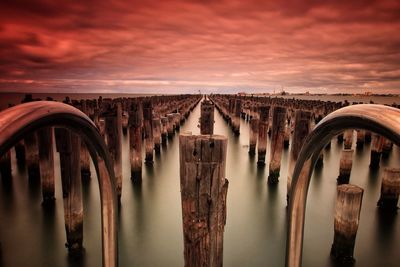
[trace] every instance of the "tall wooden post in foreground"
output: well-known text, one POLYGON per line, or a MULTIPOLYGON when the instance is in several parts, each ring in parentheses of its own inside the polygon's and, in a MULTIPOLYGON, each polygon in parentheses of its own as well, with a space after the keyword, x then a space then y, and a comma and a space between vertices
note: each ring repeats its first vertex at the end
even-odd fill
POLYGON ((273 110, 272 134, 271 137, 271 149, 269 170, 268 183, 271 184, 277 184, 280 173, 281 160, 284 142, 285 127, 286 113, 286 108, 277 106, 273 110))
POLYGON ((213 134, 214 122, 214 105, 211 101, 207 100, 204 100, 201 104, 201 108, 200 127, 200 132, 203 136, 207 134, 211 135, 213 134))
POLYGON ((269 115, 270 107, 268 106, 261 106, 259 109, 259 120, 258 141, 258 157, 257 164, 262 166, 265 165, 265 161, 267 142, 267 135, 268 129, 269 115))
POLYGON ((344 184, 337 187, 337 198, 335 210, 334 229, 334 239, 331 251, 331 256, 338 261, 348 263, 354 262, 353 256, 356 236, 358 228, 361 208, 363 193, 363 189, 354 185, 348 184, 344 184))
POLYGON ((80 139, 78 135, 73 133, 66 129, 56 129, 56 137, 57 149, 60 154, 60 164, 63 196, 65 225, 67 240, 66 246, 71 251, 78 251, 82 248, 83 234, 83 212, 82 191, 82 187, 80 165, 80 139))
POLYGON ((130 156, 131 174, 131 178, 133 182, 141 182, 142 178, 142 133, 143 115, 141 107, 141 103, 137 100, 136 100, 131 103, 129 110, 129 119, 128 123, 129 131, 129 138, 130 156))
POLYGON ((53 129, 50 127, 40 129, 37 133, 38 138, 39 156, 39 165, 41 177, 42 193, 43 199, 43 203, 51 203, 55 198, 55 183, 54 164, 53 141, 53 129))
POLYGON ((228 185, 228 181, 225 177, 225 170, 227 146, 227 138, 222 136, 214 135, 191 135, 190 133, 180 134, 180 179, 184 240, 184 250, 185 266, 189 267, 221 267, 223 260, 223 234, 226 221, 226 200, 228 185))

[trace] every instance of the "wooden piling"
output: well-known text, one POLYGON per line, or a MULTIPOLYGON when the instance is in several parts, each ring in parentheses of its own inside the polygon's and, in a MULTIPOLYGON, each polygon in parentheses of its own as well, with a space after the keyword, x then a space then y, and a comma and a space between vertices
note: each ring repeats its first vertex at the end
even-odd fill
POLYGON ((382 158, 388 158, 393 146, 393 142, 386 138, 384 138, 384 140, 382 148, 382 158))
POLYGON ((174 122, 175 130, 178 131, 180 130, 181 116, 181 114, 177 112, 178 113, 173 113, 174 115, 174 122))
POLYGON ((19 140, 21 141, 17 142, 14 148, 15 148, 15 152, 17 161, 17 163, 19 166, 23 166, 26 162, 26 154, 25 149, 24 140, 19 140))
POLYGON ((359 150, 360 149, 364 147, 365 139, 365 130, 359 130, 361 129, 357 130, 356 129, 357 137, 356 146, 359 150))
POLYGON ((385 168, 383 176, 381 186, 381 194, 378 203, 379 208, 391 212, 396 212, 398 208, 397 205, 399 197, 400 191, 400 168, 385 168))
POLYGON ((214 135, 193 135, 186 133, 180 135, 180 179, 183 223, 184 243, 184 252, 185 266, 190 267, 221 267, 223 259, 223 234, 226 221, 226 200, 228 185, 228 181, 225 177, 225 170, 227 146, 227 138, 222 136, 214 135))
POLYGON ((105 118, 105 129, 106 143, 112 159, 114 167, 114 172, 116 180, 116 187, 119 200, 122 192, 122 123, 122 112, 120 103, 116 103, 115 107, 110 107, 105 111, 103 115, 105 118))
POLYGON ((284 143, 283 145, 285 149, 289 148, 290 142, 290 124, 288 123, 285 124, 284 137, 284 143))
POLYGON ((240 133, 240 122, 241 104, 241 99, 237 98, 236 98, 234 102, 233 116, 232 121, 232 128, 235 135, 239 135, 240 133))
POLYGON ((339 175, 337 179, 337 183, 340 184, 345 184, 349 183, 350 174, 351 174, 352 165, 352 161, 354 150, 352 149, 343 149, 341 155, 340 164, 339 175))
POLYGON ((38 179, 40 178, 39 157, 38 149, 36 132, 32 133, 30 133, 25 136, 24 140, 25 148, 26 162, 28 173, 28 177, 31 179, 38 179))
POLYGON ((81 170, 81 176, 83 180, 87 180, 90 179, 91 175, 90 166, 90 155, 87 147, 85 143, 85 142, 82 141, 81 144, 80 158, 81 170))
POLYGON ((383 145, 385 141, 384 137, 381 136, 377 134, 373 134, 371 148, 371 152, 370 163, 369 167, 372 169, 376 169, 379 168, 380 161, 382 152, 383 145))
POLYGON ((365 143, 370 143, 371 141, 371 132, 369 131, 365 131, 365 143))
POLYGON ((259 120, 258 141, 258 157, 257 164, 262 166, 265 165, 265 161, 267 142, 267 136, 269 119, 269 115, 270 107, 268 106, 260 106, 259 109, 259 120))
POLYGON ((6 181, 11 179, 12 175, 11 155, 11 154, 10 150, 0 157, 0 170, 1 178, 6 181))
POLYGON ((54 162, 54 158, 53 143, 54 145, 53 136, 53 128, 49 127, 40 129, 37 133, 39 149, 39 163, 41 179, 43 202, 45 204, 54 202, 55 196, 55 185, 54 162))
POLYGON ((354 130, 353 129, 349 129, 344 132, 344 149, 351 149, 352 147, 353 138, 353 134, 354 130))
POLYGON ((174 116, 171 112, 170 114, 167 114, 168 124, 167 126, 168 138, 172 138, 174 134, 175 127, 174 126, 174 116))
POLYGON ((268 184, 276 184, 279 178, 280 172, 281 159, 282 155, 284 139, 285 130, 286 108, 278 106, 273 107, 273 115, 271 135, 271 148, 269 169, 268 184))
POLYGON ((347 263, 353 263, 354 261, 353 255, 355 243, 359 222, 361 208, 363 193, 363 189, 354 185, 348 184, 344 184, 337 187, 337 198, 335 210, 334 229, 334 238, 331 250, 331 255, 336 261, 347 263))
POLYGON ((289 165, 287 183, 287 199, 289 202, 289 194, 291 190, 291 185, 294 168, 296 164, 299 153, 304 142, 306 138, 310 131, 311 112, 299 110, 296 110, 295 115, 294 129, 291 149, 290 152, 289 165))
POLYGON ((154 148, 154 149, 156 153, 160 153, 161 143, 161 122, 159 117, 156 117, 152 119, 153 136, 154 148))
POLYGON ((213 134, 214 122, 214 105, 211 101, 207 100, 204 100, 201 104, 200 126, 200 133, 203 135, 207 135, 207 134, 211 135, 213 134))
POLYGON ((160 118, 161 120, 161 142, 164 144, 166 144, 168 135, 168 118, 166 117, 162 117, 160 118))
POLYGON ((324 162, 324 156, 323 151, 321 151, 318 158, 316 163, 315 166, 317 168, 321 168, 323 166, 324 162))
POLYGON ((64 211, 65 226, 67 241, 66 246, 70 252, 77 252, 82 249, 83 237, 83 212, 82 191, 82 187, 80 167, 80 137, 66 129, 56 129, 56 137, 57 149, 60 154, 60 165, 62 184, 64 211))
POLYGON ((143 114, 142 109, 140 101, 136 100, 131 102, 129 110, 129 120, 128 124, 129 130, 129 138, 130 154, 131 176, 132 181, 137 183, 142 181, 142 136, 143 114))
POLYGON ((257 141, 259 126, 259 121, 258 116, 254 116, 250 119, 250 123, 249 132, 250 130, 249 137, 249 154, 251 155, 255 155, 256 145, 257 145, 257 141))
POLYGON ((145 163, 149 164, 153 164, 153 156, 154 142, 153 138, 152 119, 152 114, 153 110, 152 103, 150 99, 145 99, 142 104, 143 112, 144 125, 145 147, 145 163))

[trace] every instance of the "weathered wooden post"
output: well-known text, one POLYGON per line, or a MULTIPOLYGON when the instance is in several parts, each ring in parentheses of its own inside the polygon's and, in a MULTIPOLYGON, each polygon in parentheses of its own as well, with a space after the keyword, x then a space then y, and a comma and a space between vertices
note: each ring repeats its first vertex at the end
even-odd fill
POLYGON ((258 157, 257 164, 262 166, 265 165, 265 161, 267 142, 267 137, 269 118, 269 113, 270 107, 268 106, 260 106, 259 109, 259 120, 258 141, 258 157))
POLYGON ((353 132, 355 132, 351 129, 344 131, 344 149, 350 149, 352 148, 353 136, 353 132))
POLYGON ((227 146, 227 138, 223 136, 213 135, 191 135, 190 133, 180 134, 180 179, 182 210, 184 241, 184 250, 185 266, 189 267, 221 267, 223 259, 223 234, 226 221, 226 200, 228 185, 228 181, 225 177, 225 170, 227 146))
POLYGON ((53 128, 48 127, 40 129, 37 133, 38 138, 39 156, 39 163, 41 179, 42 190, 43 202, 44 204, 53 202, 55 198, 55 179, 54 168, 53 135, 53 128))
POLYGON ((331 250, 331 256, 336 260, 341 262, 350 263, 354 262, 353 256, 355 243, 359 222, 362 201, 363 193, 363 189, 354 185, 348 184, 344 184, 337 187, 337 198, 335 210, 334 229, 334 238, 331 250))
POLYGON ((249 131, 250 129, 249 138, 249 154, 251 155, 255 155, 255 153, 257 142, 258 133, 259 127, 259 121, 258 116, 252 116, 250 120, 250 124, 249 131))
POLYGON ((82 249, 83 235, 83 212, 82 191, 82 187, 80 165, 80 139, 78 135, 73 133, 66 129, 58 128, 55 130, 57 149, 60 154, 60 164, 63 196, 65 225, 67 240, 66 246, 70 252, 77 252, 82 249))
POLYGON ((347 184, 349 181, 350 176, 352 167, 352 159, 354 150, 352 149, 343 149, 341 155, 340 164, 339 175, 337 179, 337 183, 340 184, 347 184))
POLYGON ((174 115, 174 123, 176 132, 177 130, 178 132, 180 128, 181 118, 181 114, 177 112, 172 114, 174 115))
POLYGON ((130 154, 131 176, 132 181, 137 183, 142 181, 142 134, 143 114, 141 106, 141 102, 136 99, 132 101, 129 110, 129 123, 128 121, 129 129, 129 138, 130 154))
POLYGON ((170 114, 167 114, 168 124, 167 126, 168 138, 172 138, 173 137, 175 128, 174 123, 174 116, 171 112, 170 114))
POLYGON ((166 117, 162 117, 160 118, 161 120, 161 140, 162 144, 166 144, 167 143, 168 131, 167 132, 168 126, 168 118, 166 117))
POLYGON ((8 180, 11 178, 12 174, 11 157, 11 155, 10 150, 0 157, 0 172, 2 179, 8 180))
POLYGON ((207 134, 211 135, 213 134, 214 122, 214 104, 210 101, 209 100, 205 100, 201 103, 200 132, 203 135, 207 135, 207 134))
POLYGON ((15 146, 15 151, 17 162, 17 163, 19 166, 23 166, 25 164, 26 160, 26 154, 25 149, 24 140, 20 140, 15 146))
POLYGON ((393 146, 393 141, 392 143, 389 139, 385 138, 384 139, 384 140, 382 148, 382 158, 388 158, 391 150, 392 150, 393 146))
POLYGON ((232 121, 232 125, 233 131, 235 134, 235 135, 239 135, 240 133, 240 122, 241 104, 241 99, 237 98, 236 97, 234 104, 234 108, 232 121))
POLYGON ((153 137, 154 145, 154 149, 156 153, 160 153, 161 143, 161 122, 159 117, 156 117, 152 119, 153 137))
POLYGON ((371 148, 371 152, 370 163, 369 167, 372 169, 376 169, 379 168, 380 161, 382 152, 383 145, 385 140, 384 137, 381 136, 376 134, 373 134, 371 148))
POLYGON ((371 132, 369 131, 365 131, 365 143, 370 143, 371 141, 371 132))
POLYGON ((277 184, 280 173, 281 160, 283 148, 285 129, 286 108, 278 106, 273 107, 273 115, 271 137, 271 147, 270 160, 268 182, 270 184, 277 184))
POLYGON ((289 148, 290 142, 290 123, 285 123, 284 136, 284 143, 283 145, 285 149, 289 148))
POLYGON ((87 180, 90 179, 91 175, 90 166, 90 155, 85 143, 85 142, 82 141, 81 144, 80 160, 81 168, 81 176, 83 180, 87 180))
POLYGON ((24 139, 25 149, 26 161, 28 172, 28 177, 31 179, 39 179, 40 177, 39 160, 39 156, 38 149, 36 132, 34 133, 30 133, 26 135, 24 139))
POLYGON ((378 203, 379 208, 393 212, 396 212, 398 208, 397 205, 399 197, 400 191, 400 168, 386 168, 383 175, 381 187, 381 194, 378 203))
POLYGON ((151 99, 144 99, 142 103, 143 112, 144 124, 145 146, 145 163, 149 164, 153 164, 153 153, 154 145, 152 123, 153 110, 152 103, 151 99))
POLYGON ((292 177, 295 165, 296 165, 297 159, 302 146, 306 138, 310 131, 311 112, 300 110, 296 110, 295 115, 295 120, 293 136, 292 140, 292 144, 290 153, 289 164, 287 183, 287 199, 289 202, 289 193, 290 195, 292 177))
POLYGON ((121 196, 122 190, 122 126, 122 122, 121 118, 122 114, 121 103, 116 103, 114 107, 109 106, 109 108, 104 112, 105 122, 105 133, 107 146, 114 164, 114 170, 116 181, 116 187, 119 200, 121 196))
POLYGON ((356 147, 359 148, 359 149, 364 147, 365 139, 365 130, 356 130, 357 136, 356 147))

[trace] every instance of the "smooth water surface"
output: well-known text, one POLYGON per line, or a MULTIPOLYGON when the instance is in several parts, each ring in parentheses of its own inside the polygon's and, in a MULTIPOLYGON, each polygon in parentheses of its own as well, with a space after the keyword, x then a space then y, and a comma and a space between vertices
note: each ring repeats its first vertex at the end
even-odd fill
MULTIPOLYGON (((261 169, 257 168, 256 157, 248 157, 249 124, 242 120, 240 137, 235 137, 229 127, 216 110, 215 112, 215 133, 228 136, 227 168, 226 173, 229 183, 227 205, 227 220, 224 239, 224 266, 236 267, 247 266, 284 266, 285 261, 286 225, 286 181, 289 149, 283 152, 280 182, 275 186, 267 186, 268 165, 261 169)), ((71 258, 64 247, 65 237, 58 154, 56 164, 56 203, 54 209, 47 209, 41 206, 41 190, 39 184, 29 184, 26 169, 17 167, 13 152, 13 180, 11 184, 0 183, 0 239, 2 251, 0 266, 101 266, 101 249, 99 191, 93 167, 91 181, 84 185, 84 241, 85 253, 83 257, 71 258)), ((135 186, 130 179, 127 135, 123 140, 123 184, 122 201, 119 219, 119 254, 120 266, 183 266, 183 243, 179 179, 179 141, 177 133, 161 151, 161 155, 155 155, 154 166, 143 166, 143 183, 135 186)), ((380 169, 375 174, 369 171, 370 144, 355 152, 351 182, 365 189, 360 222, 355 251, 356 266, 398 266, 400 255, 396 249, 400 242, 400 216, 380 216, 376 204, 379 197, 382 173, 385 166, 399 166, 400 150, 395 146, 388 160, 383 161, 380 169)), ((303 266, 319 267, 333 265, 329 258, 330 247, 333 239, 333 215, 336 193, 336 179, 338 175, 341 146, 333 139, 331 149, 324 151, 325 162, 323 168, 316 170, 311 181, 307 207, 303 260, 303 266)), ((199 134, 198 121, 200 110, 199 104, 180 130, 199 134)))

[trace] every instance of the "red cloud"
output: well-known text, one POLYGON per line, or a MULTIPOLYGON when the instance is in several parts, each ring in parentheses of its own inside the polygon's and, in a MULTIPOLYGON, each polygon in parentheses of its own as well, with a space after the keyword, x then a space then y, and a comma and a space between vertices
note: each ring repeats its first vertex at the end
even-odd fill
POLYGON ((375 90, 379 92, 400 92, 400 1, 310 1, 306 3, 298 1, 106 1, 38 1, 4 0, 0 6, 0 91, 28 90, 35 91, 71 90, 90 91, 120 91, 130 92, 149 90, 160 93, 163 89, 188 91, 200 88, 231 90, 257 90, 270 91, 283 86, 287 91, 317 91, 323 89, 331 91, 346 91, 375 90))

